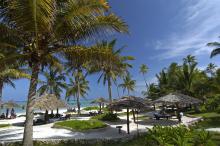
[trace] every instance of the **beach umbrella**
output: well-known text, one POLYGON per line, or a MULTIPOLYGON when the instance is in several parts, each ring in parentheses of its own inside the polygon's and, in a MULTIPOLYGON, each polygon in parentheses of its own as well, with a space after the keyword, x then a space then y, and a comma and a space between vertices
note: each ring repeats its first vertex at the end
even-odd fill
POLYGON ((46 110, 55 110, 53 109, 68 107, 68 105, 66 103, 59 99, 53 94, 46 94, 42 95, 42 96, 35 99, 34 103, 34 107, 35 109, 46 110))
MULTIPOLYGON (((145 107, 145 100, 143 98, 132 96, 126 96, 124 97, 123 97, 118 100, 113 102, 110 106, 112 109, 125 108, 127 109, 127 133, 130 134, 129 115, 129 109, 136 109, 140 110, 140 109, 145 107)), ((137 132, 138 130, 138 122, 135 123, 137 123, 137 132)), ((136 120, 138 121, 138 119, 136 120)), ((137 113, 138 115, 138 112, 137 113)))
POLYGON ((6 108, 11 108, 22 107, 14 101, 12 100, 9 101, 4 103, 3 102, 3 106, 6 108))
POLYGON ((48 113, 49 110, 53 110, 55 109, 67 107, 67 104, 61 100, 57 98, 54 94, 45 94, 40 97, 36 98, 35 99, 33 107, 36 109, 45 110, 46 110, 45 115, 45 121, 47 122, 49 120, 48 113))
POLYGON ((90 103, 95 104, 99 104, 100 110, 99 109, 100 113, 102 109, 102 104, 107 103, 109 102, 104 98, 102 97, 99 98, 97 98, 90 103))
POLYGON ((192 104, 196 105, 197 104, 201 104, 202 102, 201 100, 191 97, 190 96, 179 93, 170 93, 170 94, 163 96, 158 99, 151 102, 152 104, 156 104, 160 103, 165 104, 183 105, 187 105, 188 103, 188 105, 192 104))

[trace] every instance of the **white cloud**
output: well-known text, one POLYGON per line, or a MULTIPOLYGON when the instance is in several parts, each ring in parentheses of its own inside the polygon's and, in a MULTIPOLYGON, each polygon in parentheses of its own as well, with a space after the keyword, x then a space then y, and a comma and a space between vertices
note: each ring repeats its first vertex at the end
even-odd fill
POLYGON ((181 19, 181 24, 177 24, 180 30, 169 35, 168 35, 166 39, 155 41, 155 49, 163 52, 155 58, 166 59, 173 58, 190 54, 196 55, 196 56, 204 54, 210 54, 212 49, 206 46, 207 42, 217 41, 220 34, 220 16, 219 18, 220 11, 219 7, 220 7, 220 0, 197 0, 195 1, 184 1, 184 7, 181 9, 179 11, 174 19, 175 20, 173 24, 175 25, 175 21, 180 21, 181 19))

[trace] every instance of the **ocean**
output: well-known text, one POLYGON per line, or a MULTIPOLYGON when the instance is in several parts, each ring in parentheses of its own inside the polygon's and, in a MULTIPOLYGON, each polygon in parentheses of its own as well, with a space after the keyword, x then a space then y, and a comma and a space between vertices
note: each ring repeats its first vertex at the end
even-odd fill
MULTIPOLYGON (((14 101, 22 107, 17 107, 13 109, 15 109, 15 113, 18 115, 20 114, 24 114, 26 112, 26 108, 24 107, 26 107, 26 103, 28 102, 25 101, 14 101)), ((90 106, 94 106, 94 104, 91 104, 92 99, 80 99, 81 108, 90 106)), ((77 107, 76 105, 76 101, 74 100, 69 100, 71 101, 66 102, 73 107, 77 107)), ((4 113, 2 112, 6 113, 6 108, 1 108, 0 110, 0 114, 4 113)))

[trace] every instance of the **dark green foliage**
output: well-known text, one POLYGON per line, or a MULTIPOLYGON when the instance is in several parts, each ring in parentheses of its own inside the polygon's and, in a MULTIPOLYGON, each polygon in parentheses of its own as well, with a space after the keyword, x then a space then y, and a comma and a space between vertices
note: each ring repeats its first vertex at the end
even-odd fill
POLYGON ((102 114, 95 116, 91 118, 94 119, 105 121, 115 122, 119 120, 119 117, 117 116, 118 115, 110 112, 102 114))
POLYGON ((214 142, 211 140, 212 136, 209 132, 207 132, 204 130, 199 131, 201 130, 188 129, 188 128, 184 126, 172 127, 168 127, 156 126, 152 128, 154 129, 149 129, 149 131, 147 135, 146 140, 147 145, 152 146, 199 146, 203 145, 208 146, 215 146, 214 142))

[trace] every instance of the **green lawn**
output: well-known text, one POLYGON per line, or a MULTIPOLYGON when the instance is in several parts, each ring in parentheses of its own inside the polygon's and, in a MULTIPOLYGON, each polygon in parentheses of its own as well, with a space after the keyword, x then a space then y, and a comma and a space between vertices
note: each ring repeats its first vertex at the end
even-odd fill
POLYGON ((9 124, 0 124, 0 128, 9 127, 11 125, 9 124))
POLYGON ((95 110, 99 110, 99 107, 97 106, 89 106, 91 107, 86 107, 82 109, 86 111, 95 110))
POLYGON ((194 114, 196 113, 190 113, 189 116, 198 117, 203 117, 204 120, 196 124, 196 127, 199 128, 215 128, 220 127, 220 114, 215 112, 209 112, 205 113, 201 113, 197 114, 198 113, 194 114))
POLYGON ((93 129, 103 128, 107 126, 106 124, 101 121, 95 120, 85 120, 87 121, 81 120, 67 120, 69 121, 64 121, 55 123, 53 127, 56 128, 63 128, 73 130, 79 131, 83 131, 93 129))

